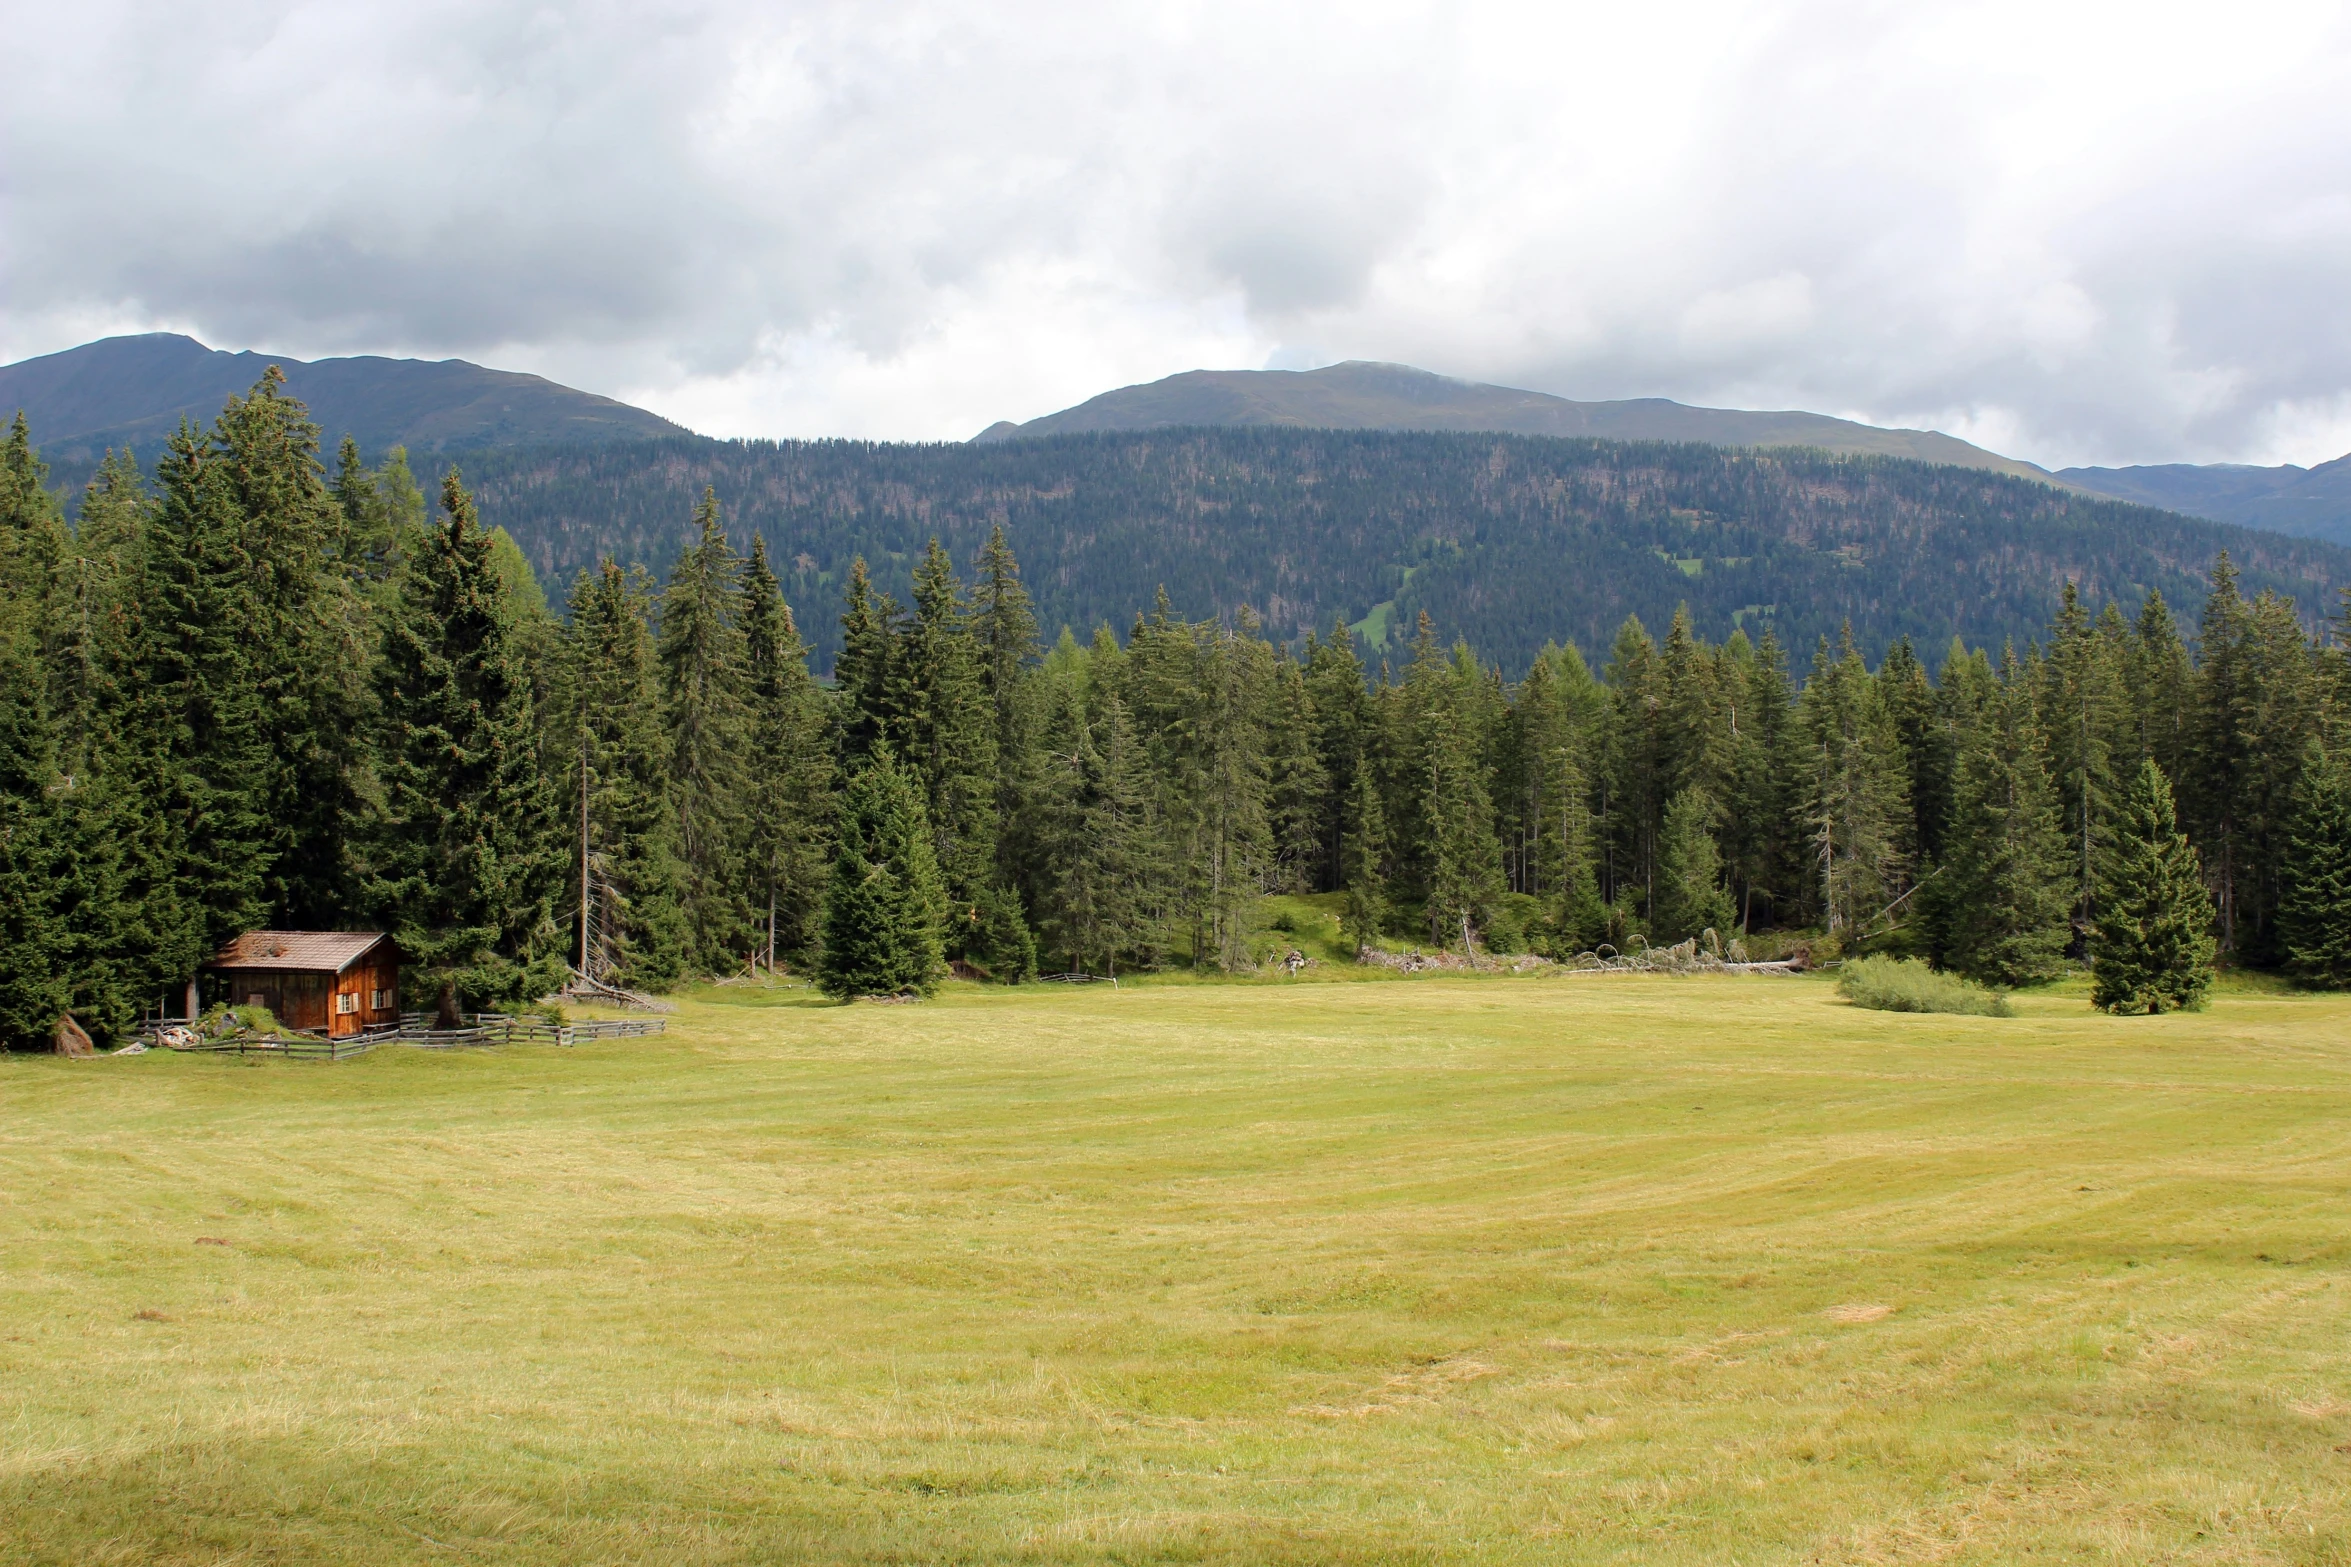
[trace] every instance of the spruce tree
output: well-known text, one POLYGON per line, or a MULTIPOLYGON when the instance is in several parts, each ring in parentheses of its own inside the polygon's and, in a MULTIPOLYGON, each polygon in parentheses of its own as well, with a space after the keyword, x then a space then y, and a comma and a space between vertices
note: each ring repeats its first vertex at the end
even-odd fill
POLYGON ((824 945, 818 980, 825 992, 843 1000, 863 995, 931 994, 946 974, 942 931, 949 909, 931 846, 932 836, 918 787, 885 746, 878 746, 851 777, 841 805, 837 852, 826 894, 824 945))
POLYGON ((2077 887, 2047 768, 2046 746, 2032 709, 2027 679, 2011 651, 1983 722, 1970 733, 1961 752, 1952 825, 1937 903, 1942 954, 1952 968, 1973 978, 2000 985, 2030 984, 2058 973, 2071 933, 2066 915, 2077 887))
POLYGON ((1347 884, 1342 864, 1344 835, 1358 771, 1364 766, 1370 726, 1370 701, 1365 682, 1365 671, 1343 617, 1336 617, 1327 638, 1318 641, 1310 632, 1306 650, 1304 675, 1313 709, 1315 740, 1326 783, 1319 834, 1320 852, 1315 875, 1316 890, 1334 890, 1347 884))
POLYGON ((695 539, 678 558, 660 599, 658 648, 663 709, 671 746, 669 764, 693 964, 715 973, 735 969, 750 944, 752 913, 744 897, 740 869, 744 846, 749 733, 745 705, 746 662, 740 565, 724 532, 714 491, 706 488, 694 516, 695 539))
POLYGON ((34 607, 19 598, 13 585, 0 584, 0 1049, 38 1048, 49 1040, 69 1002, 68 939, 59 905, 60 882, 68 867, 57 807, 57 779, 46 705, 45 675, 34 630, 34 607))
POLYGON ((1140 748, 1125 709, 1114 692, 1103 693, 1098 712, 1089 719, 1075 690, 1065 690, 1055 729, 1055 750, 1065 796, 1060 815, 1063 826, 1051 846, 1057 872, 1050 919, 1059 948, 1080 972, 1098 966, 1114 976, 1122 956, 1143 950, 1150 862, 1147 787, 1140 748))
POLYGON ((1652 938, 1660 944, 1674 944, 1710 929, 1720 933, 1733 927, 1734 914, 1721 880, 1721 858, 1713 834, 1716 806, 1705 790, 1691 786, 1678 792, 1668 804, 1660 837, 1656 891, 1650 923, 1652 938))
POLYGON ((984 965, 997 978, 1017 981, 1034 971, 1034 944, 1017 898, 1000 880, 998 862, 998 766, 996 717, 964 598, 950 558, 934 537, 915 573, 913 615, 904 623, 889 656, 889 734, 898 756, 923 793, 936 863, 955 913, 946 932, 948 956, 984 965))
POLYGON ((2340 758, 2329 756, 2315 739, 2305 749, 2296 809, 2283 858, 2278 923, 2281 949, 2289 972, 2307 986, 2331 990, 2351 989, 2351 781, 2340 758))
POLYGON ((240 584, 245 634, 252 640, 246 673, 268 742, 262 770, 250 780, 271 840, 264 889, 273 922, 300 928, 330 928, 348 921, 359 869, 350 854, 361 809, 362 715, 373 631, 364 602, 333 556, 343 519, 319 463, 319 433, 301 402, 284 394, 284 374, 272 365, 247 395, 229 400, 214 425, 212 473, 236 519, 246 580, 240 584))
POLYGON ((749 750, 744 894, 759 922, 769 964, 781 954, 800 960, 814 951, 819 937, 822 889, 829 859, 825 845, 833 787, 833 764, 822 694, 807 670, 807 651, 767 558, 763 539, 755 535, 744 577, 744 622, 749 750))
POLYGON ((662 990, 681 979, 693 963, 693 932, 687 912, 687 874, 679 852, 670 765, 674 745, 662 719, 652 637, 648 627, 651 591, 642 571, 625 572, 609 559, 574 588, 568 635, 565 811, 570 820, 570 863, 575 962, 582 958, 591 977, 662 990))
POLYGON ((1444 946, 1487 925, 1499 906, 1504 887, 1500 847, 1493 830, 1493 812, 1475 736, 1454 703, 1441 698, 1425 713, 1422 747, 1427 772, 1420 815, 1431 835, 1425 916, 1433 945, 1444 946))
POLYGON ((834 684, 839 696, 842 755, 855 760, 891 738, 895 727, 893 666, 903 618, 901 609, 888 595, 875 592, 864 557, 858 556, 851 563, 841 624, 844 643, 834 665, 834 684))
POLYGON ((1899 894, 1907 867, 1900 846, 1900 825, 1907 808, 1907 777, 1901 745, 1878 689, 1854 645, 1848 628, 1834 654, 1823 637, 1800 704, 1805 744, 1804 816, 1808 830, 1814 904, 1830 934, 1855 939, 1863 926, 1899 894))
POLYGON ((1600 893, 1596 861, 1597 835, 1582 770, 1570 756, 1559 761, 1553 824, 1547 830, 1548 841, 1556 845, 1555 888, 1548 917, 1553 957, 1570 957, 1609 939, 1610 913, 1600 893))
POLYGON ((545 992, 562 972, 552 905, 562 866, 541 771, 530 689, 511 639, 512 614, 491 559, 490 542, 454 469, 442 485, 443 524, 431 530, 403 585, 397 612, 386 628, 376 693, 383 724, 378 754, 383 800, 372 847, 370 895, 445 1025, 464 1006, 510 1005, 545 992))
POLYGON ((2214 909, 2195 850, 2178 828, 2170 785, 2152 761, 2145 761, 2120 801, 2100 870, 2101 903, 2091 949, 2094 1006, 2115 1013, 2153 1013, 2202 1007, 2212 982, 2215 944, 2212 932, 2214 909))
POLYGON ((171 439, 158 470, 158 500, 139 553, 136 591, 130 596, 119 710, 108 726, 120 740, 118 773, 136 800, 136 819, 126 842, 128 917, 140 930, 151 983, 158 990, 188 982, 205 959, 236 935, 262 924, 270 909, 266 882, 283 839, 267 820, 273 769, 251 662, 259 653, 243 518, 220 458, 201 434, 184 422, 171 439))
POLYGON ((1314 890, 1323 821, 1327 808, 1328 775, 1320 755, 1312 697, 1299 664, 1284 656, 1275 662, 1271 712, 1266 728, 1268 749, 1268 816, 1273 845, 1274 881, 1279 890, 1300 893, 1314 890))
POLYGON ((1388 916, 1385 863, 1387 853, 1386 832, 1380 791, 1369 767, 1359 767, 1351 790, 1342 843, 1342 866, 1346 901, 1341 930, 1359 954, 1377 945, 1388 916))

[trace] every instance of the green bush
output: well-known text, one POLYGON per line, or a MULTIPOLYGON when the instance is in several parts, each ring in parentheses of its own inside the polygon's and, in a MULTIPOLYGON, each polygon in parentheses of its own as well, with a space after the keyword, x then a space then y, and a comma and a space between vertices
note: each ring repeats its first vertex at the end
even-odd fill
POLYGON ((1918 959, 1869 956, 1846 961, 1839 970, 1838 988, 1854 1005, 1875 1010, 2012 1017, 2013 1009, 2005 998, 1977 982, 1937 971, 1918 959))

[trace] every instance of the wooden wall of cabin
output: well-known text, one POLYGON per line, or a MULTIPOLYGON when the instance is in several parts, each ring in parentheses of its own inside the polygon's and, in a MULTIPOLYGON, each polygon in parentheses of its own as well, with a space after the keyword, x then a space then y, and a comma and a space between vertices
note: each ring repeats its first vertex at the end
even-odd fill
POLYGON ((267 1007, 282 1025, 296 1029, 319 1031, 329 1029, 333 976, 326 973, 236 970, 225 974, 229 1002, 234 1005, 258 1003, 267 1007))
POLYGON ((398 1023, 397 966, 387 960, 370 957, 345 970, 337 979, 331 1033, 336 1036, 356 1033, 366 1029, 398 1023))

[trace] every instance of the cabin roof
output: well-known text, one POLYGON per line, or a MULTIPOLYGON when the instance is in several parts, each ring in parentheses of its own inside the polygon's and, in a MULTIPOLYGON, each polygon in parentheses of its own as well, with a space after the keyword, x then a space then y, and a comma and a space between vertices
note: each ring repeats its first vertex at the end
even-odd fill
POLYGON ((262 971, 340 973, 390 938, 384 933, 356 931, 293 931, 255 930, 235 938, 205 965, 206 969, 262 971))

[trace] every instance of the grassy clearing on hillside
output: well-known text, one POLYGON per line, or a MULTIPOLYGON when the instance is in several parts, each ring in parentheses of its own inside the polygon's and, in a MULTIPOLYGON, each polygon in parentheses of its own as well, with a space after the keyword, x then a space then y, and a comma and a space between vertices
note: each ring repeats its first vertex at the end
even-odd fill
POLYGON ((813 1006, 802 992, 704 994, 658 1039, 456 1054, 389 1049, 338 1066, 198 1057, 0 1061, 0 1560, 12 1562, 1891 1562, 2351 1562, 2351 1293, 2345 1271, 2351 1173, 2351 1001, 2229 991, 2204 1015, 2110 1020, 2073 995, 2022 995, 2014 1020, 1865 1012, 1818 979, 1598 977, 952 991, 926 1007, 813 1006))

